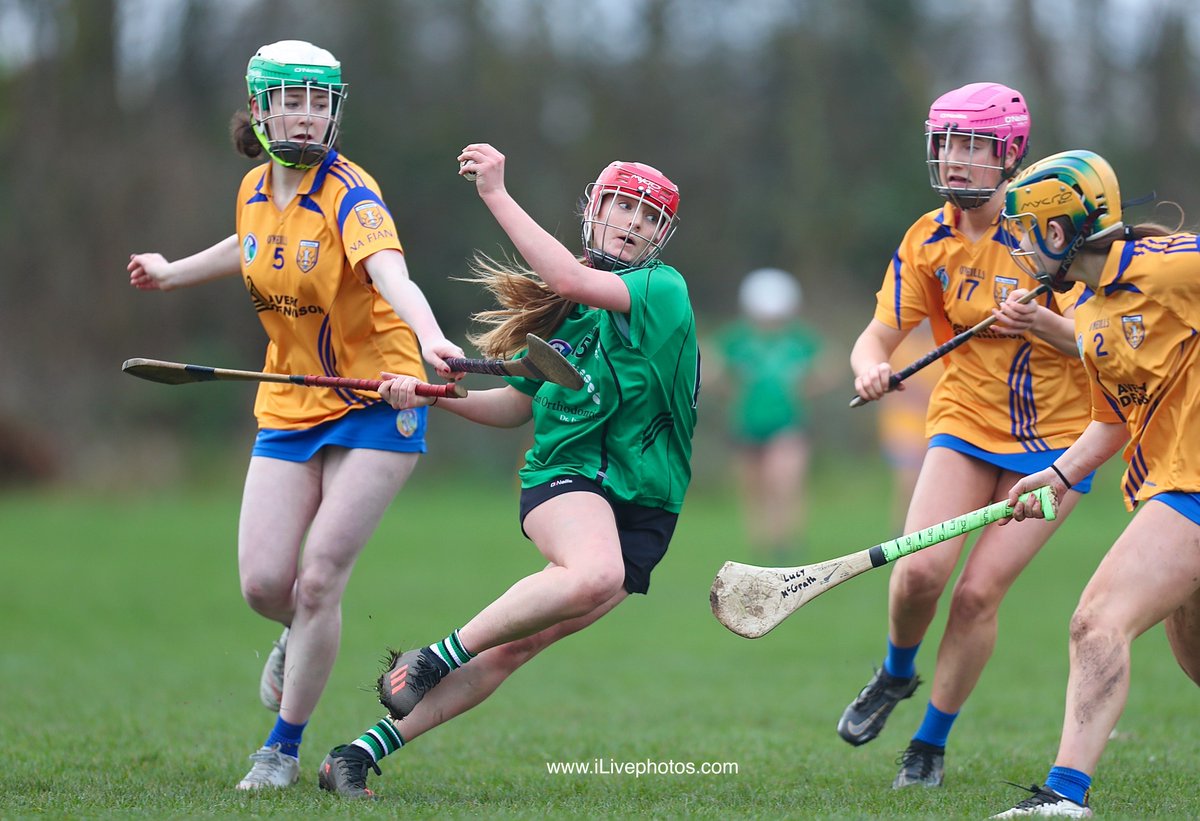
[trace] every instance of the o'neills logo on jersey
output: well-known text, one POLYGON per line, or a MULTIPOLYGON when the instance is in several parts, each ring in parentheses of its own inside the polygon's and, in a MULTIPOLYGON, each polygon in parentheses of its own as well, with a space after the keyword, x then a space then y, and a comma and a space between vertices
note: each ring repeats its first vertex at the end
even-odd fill
POLYGON ((289 317, 301 317, 311 315, 324 315, 325 311, 320 305, 300 305, 297 297, 289 295, 271 295, 265 293, 255 285, 251 277, 247 276, 244 281, 250 294, 256 312, 261 313, 265 311, 269 311, 289 317))
POLYGON ((313 269, 317 263, 319 254, 320 243, 317 241, 301 240, 296 255, 296 264, 303 273, 307 273, 313 269))
POLYGON ((379 228, 383 223, 383 210, 381 204, 375 201, 365 201, 354 206, 354 211, 359 221, 365 228, 373 230, 379 228))
POLYGON ((1143 319, 1143 315, 1129 315, 1121 317, 1123 333, 1130 346, 1135 349, 1141 346, 1144 341, 1146 335, 1146 331, 1143 319))

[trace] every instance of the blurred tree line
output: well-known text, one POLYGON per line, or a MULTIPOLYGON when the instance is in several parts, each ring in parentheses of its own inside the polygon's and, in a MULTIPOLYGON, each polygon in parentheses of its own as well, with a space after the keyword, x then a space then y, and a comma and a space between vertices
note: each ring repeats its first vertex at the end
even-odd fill
MULTIPOLYGON (((951 87, 980 80, 1002 81, 1025 92, 1034 117, 1032 157, 1080 146, 1100 151, 1118 168, 1129 198, 1151 191, 1182 205, 1190 228, 1200 173, 1200 14, 1188 0, 1026 0, 949 4, 925 0, 218 0, 0 0, 0 140, 6 160, 0 171, 0 482, 53 477, 91 481, 168 480, 194 469, 197 452, 246 454, 253 431, 251 386, 153 386, 119 374, 124 358, 139 356, 259 369, 266 339, 236 278, 167 294, 133 292, 123 269, 131 251, 159 250, 170 259, 190 254, 233 232, 235 187, 250 165, 229 147, 228 119, 245 102, 245 61, 263 42, 309 38, 339 56, 349 85, 342 150, 376 176, 398 224, 412 270, 452 338, 461 339, 471 312, 486 306, 475 287, 453 281, 475 248, 497 254, 509 246, 470 186, 456 178, 455 156, 466 142, 490 141, 508 155, 508 187, 533 216, 573 248, 578 242, 577 205, 585 186, 610 159, 642 160, 661 168, 682 187, 682 225, 665 257, 689 278, 703 334, 732 316, 737 281, 750 268, 769 265, 796 271, 806 286, 806 316, 843 353, 869 317, 883 267, 908 224, 940 202, 928 187, 921 128, 930 100, 951 87)), ((869 412, 844 412, 852 381, 846 366, 846 390, 827 400, 825 447, 872 447, 869 412)), ((496 451, 506 472, 516 457, 493 436, 448 424, 432 436, 450 462, 496 451)), ((1134 218, 1179 219, 1147 205, 1134 218)), ((708 410, 702 410, 701 438, 717 434, 708 410)))

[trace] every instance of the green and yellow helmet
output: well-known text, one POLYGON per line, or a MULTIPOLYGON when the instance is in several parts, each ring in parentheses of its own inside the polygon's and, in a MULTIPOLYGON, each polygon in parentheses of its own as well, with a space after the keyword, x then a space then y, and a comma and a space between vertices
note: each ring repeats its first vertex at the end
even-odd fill
POLYGON ((1067 290, 1064 277, 1079 248, 1084 244, 1108 235, 1123 227, 1119 185, 1113 169, 1105 159, 1088 150, 1072 150, 1049 156, 1031 165, 1011 182, 1007 190, 1003 218, 1006 231, 1013 237, 1009 252, 1023 270, 1056 290, 1067 290), (1046 246, 1045 238, 1048 224, 1060 219, 1068 237, 1067 247, 1057 253, 1046 246), (1059 261, 1059 270, 1052 275, 1042 269, 1034 254, 1035 249, 1047 258, 1059 261))
POLYGON ((261 47, 249 61, 246 78, 254 132, 269 155, 278 162, 288 167, 309 168, 318 165, 336 144, 347 86, 341 80, 341 65, 330 52, 305 41, 284 40, 261 47))

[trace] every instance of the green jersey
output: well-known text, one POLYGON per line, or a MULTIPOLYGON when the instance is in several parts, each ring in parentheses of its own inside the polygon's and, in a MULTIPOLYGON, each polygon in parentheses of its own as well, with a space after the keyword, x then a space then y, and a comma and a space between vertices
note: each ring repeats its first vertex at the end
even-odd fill
POLYGON ((533 487, 565 474, 582 476, 599 482, 614 500, 678 513, 691 477, 690 461, 699 385, 699 357, 694 318, 685 281, 674 268, 656 261, 647 266, 620 274, 632 297, 629 314, 578 306, 555 331, 550 341, 581 373, 585 386, 575 391, 552 383, 513 377, 505 380, 532 398, 534 440, 520 474, 523 489, 533 487))
POLYGON ((791 322, 781 327, 765 329, 740 319, 724 329, 716 340, 720 355, 732 377, 736 391, 730 407, 729 421, 734 437, 740 441, 753 444, 763 444, 781 433, 806 429, 809 413, 803 390, 803 384, 821 350, 821 339, 799 322, 791 322))

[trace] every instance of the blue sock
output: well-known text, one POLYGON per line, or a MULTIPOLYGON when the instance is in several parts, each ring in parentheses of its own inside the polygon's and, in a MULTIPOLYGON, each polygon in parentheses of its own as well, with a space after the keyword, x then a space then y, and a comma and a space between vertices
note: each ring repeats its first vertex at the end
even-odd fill
POLYGON ((936 747, 944 748, 953 725, 959 713, 950 714, 941 711, 930 702, 927 705, 925 716, 922 723, 913 738, 936 747))
POLYGON ((888 643, 888 650, 883 665, 884 670, 891 675, 900 678, 912 678, 915 674, 915 658, 920 646, 920 642, 909 648, 901 648, 894 645, 889 636, 888 643))
POLYGON ((307 722, 303 724, 292 724, 279 717, 264 745, 270 747, 277 743, 281 745, 280 752, 298 758, 298 751, 307 722))
POLYGON ((1086 805, 1091 783, 1091 777, 1080 771, 1065 767, 1054 766, 1050 771, 1045 782, 1045 787, 1080 805, 1086 805))

